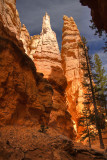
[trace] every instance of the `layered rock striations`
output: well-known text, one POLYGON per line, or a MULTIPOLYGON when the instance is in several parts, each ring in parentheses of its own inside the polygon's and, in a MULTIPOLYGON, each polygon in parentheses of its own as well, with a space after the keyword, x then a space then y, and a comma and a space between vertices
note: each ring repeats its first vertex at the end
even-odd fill
POLYGON ((15 36, 19 39, 20 39, 21 29, 21 23, 20 21, 18 12, 16 8, 16 0, 10 0, 12 1, 4 0, 0 0, 0 24, 2 21, 3 26, 6 27, 10 31, 15 34, 15 36))
MULTIPOLYGON (((30 56, 30 48, 31 40, 28 30, 27 30, 25 25, 23 23, 23 26, 21 28, 20 40, 22 40, 24 49, 25 49, 25 53, 30 56)), ((32 58, 32 57, 31 56, 31 58, 32 58)))
POLYGON ((50 126, 57 128, 59 131, 64 133, 64 134, 69 136, 72 137, 74 133, 73 129, 73 125, 71 119, 71 115, 67 112, 67 108, 65 94, 65 89, 67 84, 66 79, 64 75, 61 63, 61 58, 55 32, 51 29, 50 20, 50 18, 48 14, 46 12, 46 14, 43 18, 42 32, 41 32, 40 36, 39 36, 32 37, 31 49, 31 53, 33 56, 34 60, 33 60, 37 69, 38 72, 42 72, 44 75, 44 77, 48 79, 53 88, 54 93, 53 96, 53 108, 51 112, 50 119, 50 126))
POLYGON ((80 117, 83 106, 83 94, 82 79, 83 73, 81 69, 82 50, 83 49, 79 48, 79 44, 81 41, 80 34, 74 21, 72 17, 70 18, 69 18, 66 16, 63 17, 64 23, 62 37, 62 44, 61 53, 63 70, 67 80, 66 97, 66 102, 68 105, 68 110, 72 116, 72 120, 74 121, 75 130, 78 132, 79 132, 78 121, 79 117, 80 117))
POLYGON ((15 124, 20 125, 38 125, 40 124, 45 125, 49 125, 58 129, 62 133, 72 138, 74 134, 72 121, 71 120, 71 115, 67 111, 66 99, 64 94, 67 83, 63 71, 61 64, 61 58, 55 33, 52 31, 50 23, 50 18, 47 13, 43 19, 43 23, 41 35, 37 36, 30 37, 29 33, 24 24, 21 29, 21 24, 16 7, 15 0, 10 2, 3 0, 5 1, 0 1, 1 5, 0 6, 0 50, 0 74, 0 101, 1 105, 0 110, 0 118, 1 116, 0 124, 1 126, 6 125, 11 125, 15 124), (29 58, 30 56, 33 60, 33 61, 29 58), (45 78, 42 77, 44 73, 45 78), (36 73, 41 71, 42 73, 36 73), (54 94, 52 93, 54 89, 54 94))
POLYGON ((36 116, 37 121, 46 121, 42 123, 47 124, 49 121, 49 125, 58 129, 62 133, 70 137, 74 137, 73 123, 72 120, 73 120, 75 124, 77 130, 78 119, 80 115, 82 108, 83 95, 83 91, 81 83, 82 72, 80 68, 81 52, 83 51, 78 47, 78 43, 81 39, 76 25, 72 18, 64 17, 64 22, 62 47, 61 56, 60 53, 55 32, 51 28, 49 15, 47 13, 43 18, 42 31, 40 35, 35 35, 31 37, 24 24, 21 28, 21 23, 19 17, 16 7, 15 0, 10 2, 6 0, 0 2, 0 33, 2 41, 1 42, 1 65, 2 63, 1 72, 1 88, 3 88, 4 84, 11 86, 6 88, 6 90, 11 89, 13 90, 11 92, 7 92, 5 97, 5 89, 2 89, 1 90, 1 105, 6 106, 4 112, 1 111, 1 116, 3 120, 0 124, 10 123, 23 124, 24 121, 21 119, 30 119, 32 125, 36 116), (32 65, 34 70, 34 63, 37 68, 37 72, 35 71, 34 76, 32 73, 32 65), (7 112, 9 109, 8 114, 6 121, 5 119, 7 112), (52 97, 52 87, 54 92, 52 97), (22 109, 22 112, 20 116, 20 109, 22 109), (11 69, 8 67, 11 63, 11 69), (3 54, 7 54, 3 58, 3 54), (42 74, 36 73, 40 71, 42 74), (9 83, 7 79, 11 79, 9 83), (71 114, 73 116, 71 121, 71 114), (43 77, 43 73, 44 74, 45 80, 43 77), (12 105, 12 99, 14 100, 12 105), (33 65, 32 59, 34 61, 33 65), (14 96, 13 91, 15 94, 14 96))
POLYGON ((33 60, 34 59, 33 56, 34 55, 38 45, 39 41, 40 35, 33 35, 35 36, 31 36, 30 50, 30 56, 33 60))
POLYGON ((20 23, 19 17, 17 21, 17 12, 15 6, 15 1, 11 1, 3 0, 5 1, 0 1, 0 12, 2 12, 2 14, 0 14, 0 126, 18 124, 16 125, 21 125, 28 126, 37 125, 35 126, 42 124, 47 125, 49 121, 50 114, 52 107, 52 98, 53 90, 51 86, 48 81, 44 78, 43 79, 43 74, 37 73, 36 70, 35 66, 32 60, 25 53, 23 47, 22 41, 18 40, 20 39, 20 23))
MULTIPOLYGON (((10 24, 5 24, 4 14, 1 14, 0 17, 0 160, 23 160, 27 159, 32 160, 38 159, 49 160, 53 159, 58 160, 64 159, 65 160, 73 160, 71 159, 79 160, 92 159, 92 160, 100 158, 101 160, 106 159, 106 155, 102 152, 99 153, 80 144, 73 143, 71 139, 63 135, 66 135, 73 139, 73 126, 70 115, 67 111, 66 99, 64 94, 66 86, 66 79, 63 73, 63 70, 61 66, 61 58, 59 54, 58 46, 54 46, 55 52, 51 51, 52 44, 54 44, 52 40, 56 41, 55 37, 53 38, 54 32, 49 33, 53 33, 50 37, 48 42, 48 36, 42 34, 39 36, 33 36, 30 41, 29 35, 24 25, 22 30, 20 30, 20 34, 16 35, 17 28, 20 28, 20 21, 18 17, 18 23, 14 23, 14 30, 12 30, 10 26, 13 26, 13 21, 9 21, 7 20, 10 24), (44 52, 37 52, 38 46, 40 47, 41 42, 40 41, 42 36, 42 42, 41 49, 45 43, 46 54, 48 55, 46 67, 44 63, 43 67, 46 69, 44 73, 47 78, 43 78, 43 73, 38 73, 35 67, 35 62, 38 63, 36 58, 41 59, 43 63, 45 59, 44 52), (20 41, 21 32, 23 32, 23 39, 24 40, 20 41), (26 38, 30 43, 30 47, 27 43, 26 38), (46 125, 51 126, 46 130, 46 125), (27 52, 29 47, 30 49, 29 55, 27 52), (34 61, 32 59, 34 54, 34 61), (52 94, 54 89, 54 95, 52 94), (57 62, 55 66, 55 61, 57 62), (56 54, 56 50, 58 51, 56 54), (50 71, 49 69, 53 69, 50 71)), ((4 0, 0 2, 0 7, 3 8, 3 13, 7 13, 5 5, 6 6, 8 3, 11 8, 12 12, 11 17, 13 17, 16 10, 15 7, 15 1, 9 1, 4 0), (12 8, 14 5, 14 9, 12 8)), ((46 19, 45 27, 47 23, 49 26, 49 17, 47 14, 45 17, 48 21, 46 19)), ((63 61, 64 63, 67 55, 63 54, 63 61)), ((48 34, 48 30, 46 30, 45 34, 48 34)), ((49 27, 50 31, 52 29, 49 27)), ((57 44, 57 41, 54 43, 57 44)))
MULTIPOLYGON (((61 68, 61 59, 58 45, 55 32, 53 31, 52 31, 50 23, 50 18, 46 12, 46 14, 43 18, 42 31, 40 35, 41 36, 35 37, 33 37, 34 42, 33 43, 35 42, 35 53, 33 54, 34 60, 36 66, 39 71, 44 73, 45 77, 48 78, 50 74, 51 76, 52 70, 52 66, 55 67, 53 66, 57 67, 56 66, 60 68, 61 68)), ((31 53, 32 55, 32 51, 31 49, 31 53)))
POLYGON ((48 81, 38 74, 36 72, 35 66, 31 60, 26 54, 21 52, 21 50, 11 42, 1 38, 0 43, 0 115, 1 119, 0 120, 1 125, 12 124, 27 125, 40 124, 42 123, 42 119, 45 119, 48 123, 50 115, 50 112, 52 108, 52 88, 48 81))

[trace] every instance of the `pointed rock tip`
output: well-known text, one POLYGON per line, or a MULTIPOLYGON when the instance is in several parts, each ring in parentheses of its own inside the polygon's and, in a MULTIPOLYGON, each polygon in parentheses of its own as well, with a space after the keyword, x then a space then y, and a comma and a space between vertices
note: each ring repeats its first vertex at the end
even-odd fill
POLYGON ((46 11, 45 16, 49 16, 47 12, 46 11))
POLYGON ((21 28, 21 31, 25 31, 28 32, 28 35, 29 33, 24 23, 21 28))
POLYGON ((64 15, 63 18, 63 20, 69 20, 67 21, 72 20, 74 21, 73 17, 71 17, 69 18, 68 16, 64 15))
POLYGON ((49 14, 46 12, 44 17, 49 17, 50 18, 49 14))
POLYGON ((40 35, 34 35, 33 38, 36 39, 40 38, 40 35))
POLYGON ((24 25, 23 23, 22 28, 26 28, 25 23, 24 25))

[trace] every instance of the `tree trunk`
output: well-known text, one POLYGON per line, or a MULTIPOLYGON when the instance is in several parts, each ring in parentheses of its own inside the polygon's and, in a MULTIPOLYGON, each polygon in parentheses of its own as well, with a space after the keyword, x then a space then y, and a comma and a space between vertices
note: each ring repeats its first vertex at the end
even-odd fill
POLYGON ((89 77, 91 88, 92 93, 93 103, 95 111, 95 117, 96 123, 96 127, 98 131, 99 138, 100 142, 100 148, 104 149, 104 145, 103 141, 100 127, 99 122, 98 116, 98 112, 96 104, 94 90, 92 82, 92 77, 90 71, 90 66, 88 57, 87 53, 88 54, 85 44, 84 46, 85 56, 86 58, 87 66, 89 77))

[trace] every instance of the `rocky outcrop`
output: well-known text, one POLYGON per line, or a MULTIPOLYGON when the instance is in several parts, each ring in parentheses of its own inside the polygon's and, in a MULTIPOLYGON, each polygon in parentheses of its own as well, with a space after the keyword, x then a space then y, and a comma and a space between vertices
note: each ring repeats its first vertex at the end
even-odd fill
POLYGON ((31 53, 33 56, 34 60, 33 60, 37 69, 38 72, 42 72, 44 75, 44 77, 48 79, 53 88, 54 93, 53 96, 53 108, 51 112, 50 119, 50 126, 57 128, 60 132, 62 132, 66 135, 73 137, 74 133, 73 129, 73 125, 71 119, 71 115, 67 112, 67 108, 65 94, 65 89, 67 84, 66 79, 64 75, 63 70, 61 64, 61 58, 57 41, 56 36, 56 34, 52 31, 50 23, 50 18, 48 14, 46 12, 46 14, 43 18, 42 32, 41 32, 40 36, 36 36, 32 37, 31 49, 31 53))
POLYGON ((33 35, 35 36, 31 36, 30 50, 30 56, 33 60, 33 55, 34 55, 38 45, 39 41, 40 35, 33 35))
POLYGON ((107 8, 106 10, 107 6, 107 1, 105 0, 98 0, 94 1, 86 0, 80 0, 81 4, 85 6, 87 6, 91 9, 91 13, 92 19, 95 25, 98 29, 100 32, 102 29, 105 30, 107 33, 107 15, 106 17, 107 13, 107 8))
POLYGON ((19 46, 18 47, 22 49, 23 48, 24 48, 23 51, 24 52, 30 56, 31 58, 33 57, 29 55, 30 53, 30 44, 31 42, 29 33, 26 28, 24 24, 21 28, 21 24, 18 12, 16 8, 16 0, 10 0, 12 1, 5 0, 1 0, 0 3, 0 29, 1 27, 0 33, 2 34, 3 34, 3 37, 7 38, 13 41, 15 42, 13 43, 17 43, 15 44, 19 46), (4 26, 5 28, 4 30, 3 33, 2 33, 3 28, 4 26))
POLYGON ((79 48, 79 44, 81 41, 80 35, 76 25, 72 17, 70 18, 69 18, 66 16, 63 17, 64 22, 62 38, 62 44, 61 53, 63 70, 67 80, 66 97, 68 106, 68 110, 72 116, 72 118, 74 122, 75 129, 78 133, 79 132, 78 121, 79 117, 80 117, 83 106, 83 94, 82 79, 83 73, 81 69, 82 51, 82 50, 83 49, 79 48))
POLYGON ((1 119, 0 121, 1 125, 12 124, 29 125, 38 124, 42 124, 42 120, 43 116, 48 123, 49 119, 50 113, 52 106, 52 88, 48 81, 38 74, 37 75, 35 67, 34 65, 30 58, 24 53, 22 53, 16 45, 10 41, 7 41, 7 40, 0 37, 0 115, 1 119))
POLYGON ((0 129, 0 159, 3 160, 91 160, 99 159, 102 160, 106 160, 107 156, 103 151, 98 152, 97 150, 94 150, 80 144, 73 143, 72 140, 64 136, 59 134, 54 130, 48 129, 46 134, 38 132, 37 128, 35 127, 4 127, 0 129))
POLYGON ((12 125, 14 124, 27 126, 37 125, 44 124, 42 125, 47 125, 49 121, 50 114, 52 107, 52 98, 53 90, 51 86, 47 80, 43 78, 43 74, 37 73, 36 70, 35 66, 33 62, 24 52, 23 45, 21 41, 19 39, 20 27, 20 23, 19 18, 17 21, 17 16, 15 6, 15 1, 11 1, 3 0, 5 1, 0 1, 0 5, 2 13, 0 17, 0 126, 7 125, 12 125))
POLYGON ((21 27, 21 23, 20 21, 18 12, 16 8, 16 0, 10 0, 12 1, 5 0, 1 0, 0 3, 0 36, 4 38, 13 42, 19 47, 17 48, 20 48, 23 53, 24 51, 23 44, 21 40, 20 42, 21 27))
POLYGON ((5 27, 9 29, 9 31, 10 31, 15 34, 15 35, 18 39, 20 38, 21 28, 21 23, 20 21, 18 12, 16 8, 16 0, 10 0, 12 1, 4 0, 0 0, 0 22, 2 22, 4 26, 5 27))
POLYGON ((66 99, 64 94, 67 83, 62 68, 61 63, 61 59, 57 41, 55 33, 52 30, 50 24, 50 18, 47 13, 43 18, 43 22, 42 31, 40 36, 36 36, 30 37, 30 36, 24 24, 21 29, 21 24, 15 4, 15 0, 10 2, 6 1, 1 1, 0 31, 0 73, 0 101, 1 105, 0 110, 0 118, 1 116, 0 124, 1 126, 6 125, 11 125, 15 124, 20 125, 25 125, 31 126, 35 124, 36 126, 40 124, 44 125, 48 125, 57 129, 62 133, 68 136, 73 138, 74 136, 73 124, 71 120, 71 115, 67 111, 66 99), (30 57, 35 61, 34 62, 28 57, 30 57), (43 74, 37 73, 42 71, 43 74), (37 72, 36 72, 35 66, 37 67, 37 72), (44 73, 45 78, 42 78, 44 73))
MULTIPOLYGON (((29 33, 24 24, 23 25, 21 28, 20 40, 22 40, 25 51, 26 54, 30 56, 30 47, 31 39, 29 33)), ((32 57, 31 56, 31 58, 32 58, 32 57)))
MULTIPOLYGON (((33 160, 38 159, 49 160, 53 159, 58 160, 64 159, 65 160, 72 160, 99 159, 103 160, 107 158, 105 154, 100 152, 100 153, 88 148, 81 145, 79 146, 73 143, 72 140, 63 135, 66 135, 73 139, 74 135, 73 124, 71 120, 71 115, 67 111, 65 92, 66 85, 72 83, 72 77, 67 77, 66 68, 64 70, 65 74, 67 78, 67 83, 66 81, 61 64, 61 60, 55 34, 51 29, 49 21, 49 16, 47 15, 44 17, 43 28, 42 32, 40 36, 34 36, 30 38, 29 34, 24 25, 21 31, 20 24, 21 24, 15 7, 15 1, 0 0, 0 10, 2 14, 0 14, 0 160, 33 160), (43 71, 46 78, 43 78, 43 73, 39 73, 36 71, 35 64, 37 65, 37 69, 43 71), (41 59, 43 64, 41 69, 39 64, 41 59), (8 7, 10 7, 10 11, 8 13, 8 7), (34 57, 34 62, 30 59, 34 57), (46 65, 44 64, 46 59, 46 65), (52 94, 54 89, 54 95, 52 94), (51 102, 53 97, 53 103, 51 102), (17 19, 17 24, 15 19, 17 19), (50 35, 48 32, 49 29, 50 35)), ((62 54, 63 61, 64 67, 67 61, 65 61, 68 54, 64 51, 67 54, 62 54)), ((80 105, 81 93, 76 98, 77 98, 80 105)), ((73 103, 69 101, 69 92, 66 92, 68 94, 67 96, 68 102, 72 104, 73 103)), ((79 39, 79 37, 75 35, 74 39, 79 39)), ((76 51, 73 57, 75 57, 78 55, 76 51)), ((71 47, 71 48, 75 46, 74 42, 71 47)), ((75 30, 75 23, 74 25, 74 32, 75 30)), ((63 51, 64 44, 61 51, 63 51)), ((77 77, 79 85, 79 78, 77 77)), ((70 51, 70 57, 72 54, 70 51)), ((70 86, 72 91, 72 84, 71 86, 70 86)), ((78 92, 80 93, 80 87, 78 92)), ((74 73, 73 78, 75 79, 74 73)), ((74 71, 75 74, 75 68, 74 71)))
MULTIPOLYGON (((58 45, 55 33, 56 32, 52 31, 50 23, 50 18, 47 13, 46 14, 43 18, 42 32, 41 32, 40 36, 37 36, 33 37, 33 46, 35 46, 35 53, 33 54, 34 60, 34 62, 36 66, 38 71, 43 72, 45 77, 48 78, 52 73, 52 67, 56 66, 62 69, 61 66, 61 59, 58 45)), ((32 51, 31 49, 31 53, 32 55, 32 51)), ((32 47, 32 44, 31 45, 32 47)))

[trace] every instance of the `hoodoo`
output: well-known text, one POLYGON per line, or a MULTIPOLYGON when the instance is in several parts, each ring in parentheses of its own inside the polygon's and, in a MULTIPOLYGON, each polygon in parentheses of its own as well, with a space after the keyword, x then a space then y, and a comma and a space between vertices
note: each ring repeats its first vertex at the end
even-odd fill
POLYGON ((83 92, 81 82, 83 74, 81 70, 80 65, 82 51, 78 46, 78 44, 81 40, 79 32, 73 18, 64 17, 63 37, 61 55, 59 49, 55 33, 51 28, 49 15, 47 14, 43 17, 42 34, 31 37, 24 24, 21 29, 21 24, 18 13, 16 9, 16 0, 0 0, 0 160, 66 160, 90 160, 99 159, 104 160, 104 154, 100 153, 80 144, 75 143, 72 139, 75 138, 74 123, 76 127, 75 129, 78 133, 78 119, 82 110, 83 92))
POLYGON ((81 48, 79 48, 79 44, 81 41, 81 39, 79 31, 75 22, 72 17, 70 18, 69 18, 66 16, 63 17, 64 23, 63 27, 62 40, 62 44, 61 53, 63 70, 67 80, 66 97, 66 101, 68 106, 68 110, 72 116, 72 120, 74 121, 76 131, 79 132, 78 122, 78 118, 80 117, 83 106, 83 92, 82 81, 83 73, 81 68, 81 64, 82 56, 81 56, 83 52, 81 48))
POLYGON ((61 61, 61 57, 55 32, 51 29, 50 20, 50 18, 47 12, 43 18, 42 31, 40 35, 41 36, 36 36, 32 37, 32 41, 31 45, 35 46, 35 50, 33 46, 31 52, 31 53, 33 56, 33 60, 37 69, 38 72, 42 72, 44 75, 44 77, 48 79, 53 88, 54 93, 53 96, 53 110, 51 111, 50 120, 50 126, 56 127, 62 132, 66 135, 73 137, 74 133, 73 128, 73 124, 71 120, 71 116, 67 110, 66 99, 65 95, 65 91, 67 84, 66 78, 63 71, 61 61))

